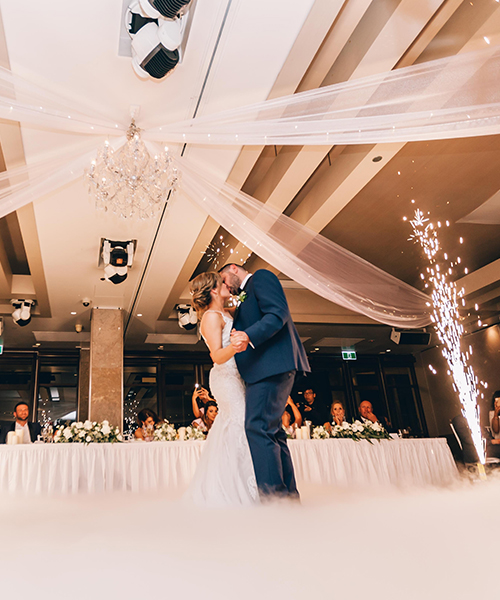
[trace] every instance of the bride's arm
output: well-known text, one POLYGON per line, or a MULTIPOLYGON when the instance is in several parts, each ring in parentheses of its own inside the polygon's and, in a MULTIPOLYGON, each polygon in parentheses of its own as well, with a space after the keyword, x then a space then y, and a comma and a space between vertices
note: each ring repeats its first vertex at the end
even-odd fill
POLYGON ((222 332, 224 324, 221 314, 209 312, 204 314, 202 319, 200 328, 208 346, 210 351, 210 355, 214 363, 221 364, 226 362, 236 354, 235 350, 232 344, 226 347, 222 348, 222 332))

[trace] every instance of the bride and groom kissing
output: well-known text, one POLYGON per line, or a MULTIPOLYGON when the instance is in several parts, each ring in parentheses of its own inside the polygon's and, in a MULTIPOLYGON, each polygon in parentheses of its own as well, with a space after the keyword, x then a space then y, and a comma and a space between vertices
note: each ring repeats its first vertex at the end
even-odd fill
POLYGON ((200 331, 209 349, 214 365, 210 373, 210 387, 219 407, 219 413, 207 439, 198 467, 187 493, 195 503, 206 506, 223 506, 252 505, 273 497, 299 499, 292 462, 281 420, 297 371, 310 372, 305 351, 292 321, 286 298, 278 278, 268 270, 262 269, 252 275, 239 265, 230 263, 218 271, 199 274, 190 284, 193 305, 201 319, 200 331), (229 297, 238 295, 240 299, 239 305, 232 309, 225 308, 229 297))

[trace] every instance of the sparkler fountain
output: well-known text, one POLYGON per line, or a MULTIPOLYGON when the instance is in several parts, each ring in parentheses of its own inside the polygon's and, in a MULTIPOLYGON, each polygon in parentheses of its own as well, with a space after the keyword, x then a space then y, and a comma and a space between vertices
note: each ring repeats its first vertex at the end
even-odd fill
MULTIPOLYGON (((448 364, 450 373, 453 377, 454 389, 458 393, 462 408, 462 412, 468 423, 480 463, 480 474, 484 475, 485 453, 480 425, 480 415, 477 401, 480 394, 478 387, 479 379, 475 376, 472 366, 468 364, 472 350, 470 346, 468 352, 462 352, 461 343, 464 329, 460 321, 459 302, 465 307, 464 292, 463 288, 458 290, 455 283, 447 278, 453 274, 453 267, 461 263, 459 257, 455 262, 450 261, 448 267, 442 268, 438 255, 441 251, 437 230, 421 210, 417 209, 411 222, 413 232, 409 239, 421 245, 429 262, 425 273, 420 273, 426 288, 432 286, 431 302, 427 305, 432 308, 431 318, 440 341, 443 345, 442 353, 448 364)), ((445 262, 449 260, 447 254, 442 252, 445 262)), ((432 372, 437 372, 430 366, 432 372)), ((438 228, 442 225, 438 221, 438 228)))

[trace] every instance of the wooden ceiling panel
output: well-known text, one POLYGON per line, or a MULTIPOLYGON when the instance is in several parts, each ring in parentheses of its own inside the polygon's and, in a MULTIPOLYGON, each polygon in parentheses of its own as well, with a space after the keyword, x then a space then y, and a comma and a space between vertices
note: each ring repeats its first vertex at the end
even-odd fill
POLYGON ((460 219, 479 206, 500 188, 500 136, 443 141, 409 143, 366 185, 322 232, 330 239, 399 278, 411 284, 417 283, 421 262, 420 250, 409 243, 410 226, 402 221, 403 216, 411 216, 415 207, 431 212, 433 220, 450 221, 453 227, 441 229, 440 236, 443 247, 448 248, 449 255, 460 252, 464 266, 473 271, 500 257, 500 239, 497 226, 485 226, 455 223, 460 219), (457 240, 464 237, 465 244, 459 247, 457 240))

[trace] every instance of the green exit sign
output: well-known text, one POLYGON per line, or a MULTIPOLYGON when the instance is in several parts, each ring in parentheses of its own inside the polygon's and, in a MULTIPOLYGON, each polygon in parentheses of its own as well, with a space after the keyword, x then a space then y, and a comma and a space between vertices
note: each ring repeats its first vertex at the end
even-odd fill
POLYGON ((342 358, 345 360, 356 360, 356 352, 353 350, 342 350, 342 358))

